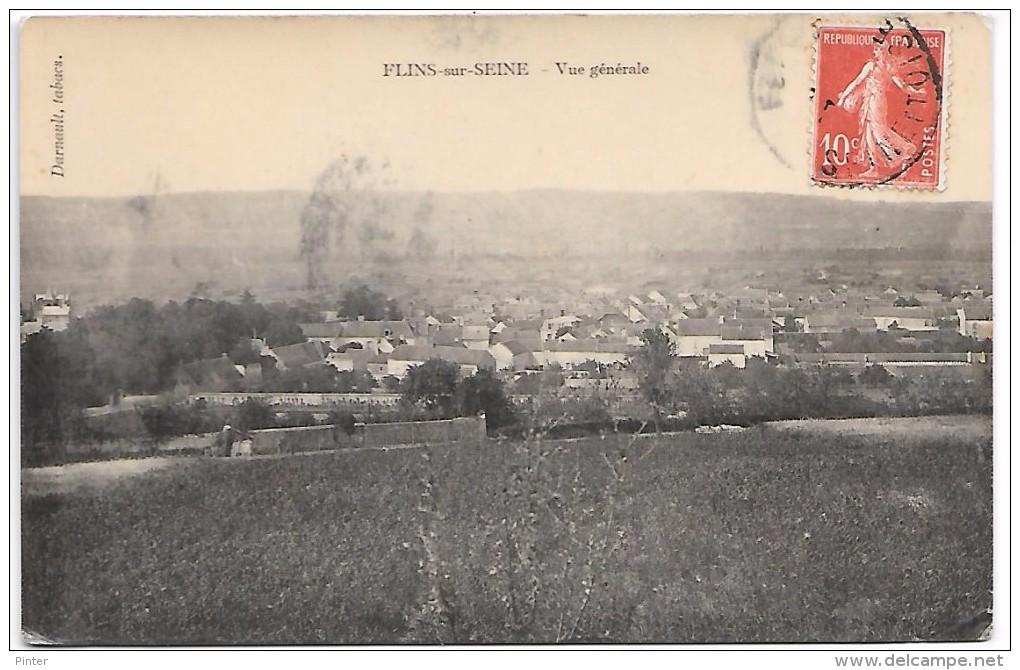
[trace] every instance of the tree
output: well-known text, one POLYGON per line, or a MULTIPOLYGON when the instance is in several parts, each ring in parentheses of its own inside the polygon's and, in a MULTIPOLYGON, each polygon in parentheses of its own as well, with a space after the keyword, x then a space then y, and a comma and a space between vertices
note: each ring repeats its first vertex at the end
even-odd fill
POLYGON ((339 311, 341 316, 352 319, 362 317, 367 320, 400 319, 399 308, 394 301, 388 300, 385 294, 372 290, 365 284, 346 290, 341 301, 339 311))
POLYGON ((727 396, 714 371, 704 368, 698 359, 684 357, 668 377, 669 395, 675 403, 686 411, 690 421, 695 424, 706 423, 719 423, 718 418, 727 414, 728 408, 727 396))
POLYGON ((251 339, 247 339, 241 338, 230 351, 228 355, 232 362, 237 365, 243 365, 256 364, 261 362, 260 352, 253 344, 251 339))
POLYGON ((333 366, 326 364, 317 365, 295 368, 269 374, 264 384, 265 390, 269 392, 300 393, 330 393, 339 392, 344 393, 353 391, 353 383, 364 384, 364 379, 359 375, 368 375, 360 372, 358 377, 351 377, 355 373, 345 372, 338 372, 333 366))
POLYGON ((155 443, 163 442, 171 437, 202 432, 202 408, 166 403, 160 403, 138 409, 140 419, 147 432, 155 443))
POLYGON ((803 331, 802 324, 793 317, 788 315, 784 320, 781 330, 787 333, 799 333, 803 331))
POLYGON ((267 320, 263 337, 269 347, 275 347, 304 342, 305 338, 298 323, 300 319, 299 309, 280 303, 273 303, 267 307, 267 320))
POLYGON ((459 405, 462 416, 475 416, 483 412, 486 417, 486 425, 488 430, 493 430, 513 424, 515 420, 513 408, 506 395, 503 382, 490 371, 482 369, 472 376, 465 379, 460 383, 458 390, 459 405))
POLYGON ((638 377, 639 389, 652 411, 652 417, 658 430, 662 413, 667 413, 672 404, 669 381, 670 372, 673 367, 673 346, 667 335, 657 329, 650 328, 644 331, 641 337, 642 345, 631 361, 631 367, 638 377))
POLYGON ((564 376, 562 372, 551 370, 546 370, 540 372, 536 371, 523 373, 516 380, 513 385, 513 390, 515 394, 524 395, 538 395, 544 392, 550 391, 554 391, 564 386, 565 382, 564 376))
POLYGON ((883 365, 872 364, 865 367, 865 369, 857 375, 857 379, 860 384, 867 386, 880 387, 888 385, 894 378, 883 365))
POLYGON ((894 301, 893 305, 896 307, 918 307, 922 305, 922 304, 916 297, 912 296, 909 297, 899 296, 894 301))
POLYGON ((256 429, 271 427, 273 420, 273 412, 270 406, 262 400, 250 397, 235 409, 233 413, 231 426, 241 432, 245 432, 256 429))
POLYGON ((421 408, 431 415, 436 415, 448 418, 453 415, 459 378, 459 366, 455 363, 436 358, 425 361, 422 365, 410 368, 400 387, 404 402, 421 408))
POLYGON ((57 342, 58 334, 45 330, 28 337, 21 347, 22 382, 21 387, 21 411, 23 440, 27 445, 41 442, 62 443, 67 435, 69 414, 73 411, 73 405, 66 386, 63 365, 65 359, 60 355, 57 342))
POLYGON ((339 372, 335 375, 334 388, 335 392, 344 393, 369 393, 376 387, 377 383, 372 375, 363 370, 353 371, 344 370, 339 372))
POLYGON ((355 415, 348 411, 334 410, 329 413, 329 421, 336 429, 341 431, 347 435, 353 435, 355 431, 357 421, 355 415))

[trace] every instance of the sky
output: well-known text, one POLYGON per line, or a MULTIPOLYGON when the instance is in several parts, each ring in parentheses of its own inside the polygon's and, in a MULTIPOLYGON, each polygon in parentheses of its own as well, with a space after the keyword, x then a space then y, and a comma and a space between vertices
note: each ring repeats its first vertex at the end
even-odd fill
MULTIPOLYGON (((820 193, 809 181, 813 47, 812 15, 716 17, 546 17, 32 18, 20 30, 20 182, 22 194, 106 196, 213 190, 311 189, 319 175, 340 156, 366 156, 370 169, 359 180, 364 186, 453 192, 553 188, 642 191, 715 190, 820 193), (527 62, 528 76, 442 76, 445 67, 471 67, 480 62, 527 62), (432 63, 438 76, 383 76, 388 64, 432 63), (589 76, 587 69, 600 64, 648 67, 647 74, 589 76), (63 131, 64 177, 52 176, 58 124, 63 131), (56 60, 60 61, 62 100, 53 100, 56 60), (772 99, 768 110, 753 103, 765 84, 772 99), (586 67, 582 75, 560 74, 556 63, 586 67), (59 125, 51 116, 64 109, 59 125)), ((991 198, 991 73, 988 29, 975 16, 955 15, 927 19, 952 34, 946 126, 947 178, 943 193, 824 189, 830 197, 872 199, 981 200, 991 198)))

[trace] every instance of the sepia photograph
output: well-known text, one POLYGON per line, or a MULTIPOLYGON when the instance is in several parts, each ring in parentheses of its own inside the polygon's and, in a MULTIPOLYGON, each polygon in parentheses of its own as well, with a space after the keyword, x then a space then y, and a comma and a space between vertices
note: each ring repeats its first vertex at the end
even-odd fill
POLYGON ((993 636, 993 310, 992 29, 976 13, 696 15, 32 16, 17 26, 17 199, 11 204, 18 320, 13 325, 20 442, 13 445, 15 574, 18 648, 399 646, 840 645, 967 643, 977 653, 993 636))

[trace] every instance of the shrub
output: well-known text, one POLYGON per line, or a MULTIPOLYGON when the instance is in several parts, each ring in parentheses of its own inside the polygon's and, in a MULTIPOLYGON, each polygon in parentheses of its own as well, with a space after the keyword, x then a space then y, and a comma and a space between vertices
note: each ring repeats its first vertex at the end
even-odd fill
POLYGON ((251 430, 271 427, 275 424, 273 412, 269 405, 263 401, 255 398, 248 398, 234 410, 232 418, 232 427, 243 432, 251 430))

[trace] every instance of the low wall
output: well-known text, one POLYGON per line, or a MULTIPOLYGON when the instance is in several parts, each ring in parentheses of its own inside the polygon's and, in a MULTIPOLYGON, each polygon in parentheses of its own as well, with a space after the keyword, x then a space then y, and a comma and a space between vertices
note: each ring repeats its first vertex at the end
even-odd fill
MULTIPOLYGON (((356 424, 352 434, 337 426, 322 426, 253 430, 249 434, 254 455, 301 453, 347 448, 404 445, 429 443, 433 444, 450 443, 483 439, 486 435, 485 416, 446 420, 369 424, 356 424)), ((219 432, 169 438, 158 443, 143 439, 120 439, 88 444, 66 446, 57 451, 50 447, 40 446, 25 455, 27 466, 46 465, 87 460, 101 460, 137 456, 182 454, 187 455, 211 455, 226 456, 228 452, 218 453, 215 448, 219 432)))
MULTIPOLYGON (((252 443, 252 454, 257 455, 299 453, 321 451, 345 448, 372 447, 429 443, 450 443, 483 439, 486 434, 486 419, 482 416, 447 420, 367 424, 355 424, 353 433, 349 433, 337 426, 321 426, 254 430, 249 433, 252 443)), ((212 435, 209 440, 209 445, 216 437, 212 435)))
POLYGON ((450 443, 474 440, 483 440, 486 436, 486 422, 484 416, 444 420, 370 424, 356 424, 356 434, 362 446, 370 447, 427 443, 450 443))
POLYGON ((346 448, 392 446, 428 443, 439 444, 483 439, 486 435, 486 419, 482 416, 447 420, 367 424, 356 424, 352 434, 336 426, 325 426, 256 430, 250 432, 253 454, 258 455, 309 452, 346 448))
POLYGON ((342 428, 331 426, 323 426, 254 430, 249 433, 252 441, 252 450, 254 455, 278 454, 320 451, 359 446, 357 436, 346 433, 342 428))
POLYGON ((221 406, 234 406, 242 404, 249 399, 259 400, 273 407, 345 408, 357 409, 380 408, 390 408, 399 405, 401 394, 371 393, 210 393, 193 394, 188 396, 189 404, 204 400, 208 405, 221 406))
POLYGON ((141 457, 157 455, 202 455, 214 444, 218 433, 187 435, 169 438, 156 443, 150 438, 120 438, 102 441, 73 443, 57 446, 51 445, 23 446, 22 458, 24 464, 30 467, 87 461, 108 460, 129 457, 141 457))

